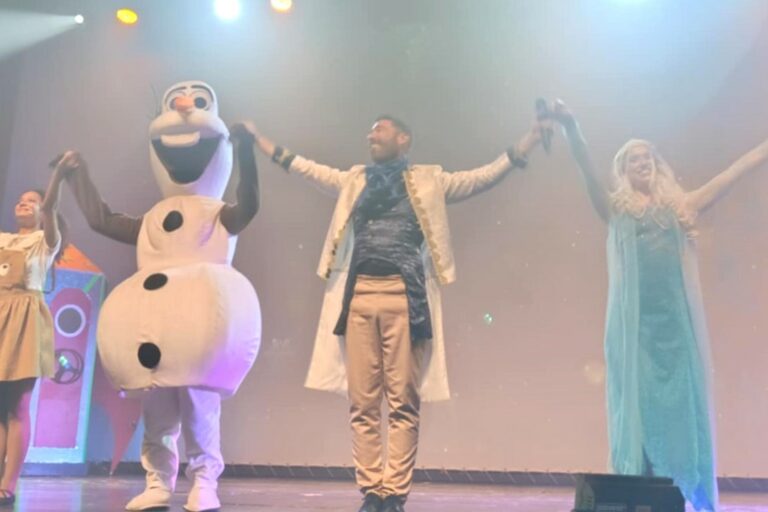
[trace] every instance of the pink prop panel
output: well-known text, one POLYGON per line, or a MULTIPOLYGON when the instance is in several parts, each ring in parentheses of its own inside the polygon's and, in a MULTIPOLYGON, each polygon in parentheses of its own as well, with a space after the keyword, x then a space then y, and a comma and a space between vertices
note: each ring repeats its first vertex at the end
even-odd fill
POLYGON ((67 288, 60 291, 51 302, 50 307, 56 333, 55 344, 57 368, 54 378, 42 380, 40 384, 37 417, 34 436, 34 446, 53 448, 76 448, 85 366, 85 357, 88 347, 88 326, 91 321, 91 302, 81 289, 67 288))

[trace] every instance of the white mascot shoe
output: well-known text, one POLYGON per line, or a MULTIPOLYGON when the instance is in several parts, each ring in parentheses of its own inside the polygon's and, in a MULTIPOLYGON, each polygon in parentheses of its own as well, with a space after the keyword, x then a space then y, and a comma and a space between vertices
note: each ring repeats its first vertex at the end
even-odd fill
POLYGON ((193 486, 188 495, 187 503, 184 505, 184 509, 188 512, 210 512, 219 510, 221 505, 215 488, 196 486, 193 486))
POLYGON ((166 508, 170 507, 171 493, 169 489, 161 487, 154 487, 146 489, 140 494, 131 499, 126 506, 125 509, 129 511, 139 511, 166 508))

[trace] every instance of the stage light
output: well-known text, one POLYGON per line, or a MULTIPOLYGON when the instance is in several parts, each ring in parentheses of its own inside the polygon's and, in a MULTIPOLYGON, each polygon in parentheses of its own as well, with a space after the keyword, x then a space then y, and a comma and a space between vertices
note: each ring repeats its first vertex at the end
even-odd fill
POLYGON ((271 5, 274 10, 278 12, 288 12, 292 9, 293 1, 291 0, 271 0, 271 5))
POLYGON ((239 0, 214 0, 214 12, 221 20, 230 21, 237 19, 239 17, 241 8, 239 0))
POLYGON ((80 26, 77 22, 75 14, 53 14, 30 11, 13 10, 0 7, 0 62, 7 56, 49 39, 80 26))
POLYGON ((78 14, 79 15, 74 16, 74 22, 77 24, 83 24, 84 22, 84 18, 82 15, 78 14))
POLYGON ((138 14, 134 11, 130 9, 126 8, 121 8, 116 13, 116 18, 122 23, 126 25, 132 25, 137 23, 138 19, 138 14))

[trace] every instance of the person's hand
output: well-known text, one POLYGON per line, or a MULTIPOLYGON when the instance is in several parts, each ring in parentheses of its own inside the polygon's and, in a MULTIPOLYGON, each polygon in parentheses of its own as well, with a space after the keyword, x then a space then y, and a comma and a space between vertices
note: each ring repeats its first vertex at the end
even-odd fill
POLYGON ((85 162, 79 152, 72 150, 67 150, 51 163, 54 164, 54 173, 60 177, 65 178, 77 171, 85 167, 85 162))
POLYGON ((536 148, 542 141, 543 135, 548 132, 551 136, 553 120, 548 118, 543 118, 539 119, 538 116, 532 123, 529 129, 515 146, 516 153, 521 157, 526 158, 532 150, 536 148))
POLYGON ((230 128, 230 140, 239 144, 244 144, 242 143, 253 145, 259 137, 258 132, 254 124, 250 121, 243 121, 233 124, 230 128))
POLYGON ((275 149, 275 144, 270 140, 263 136, 256 127, 254 123, 250 121, 241 121, 230 126, 230 139, 237 145, 244 144, 255 145, 263 154, 269 158, 273 156, 275 149))
POLYGON ((568 127, 577 124, 573 114, 567 106, 561 99, 557 99, 548 106, 548 113, 549 117, 560 124, 564 127, 568 127))

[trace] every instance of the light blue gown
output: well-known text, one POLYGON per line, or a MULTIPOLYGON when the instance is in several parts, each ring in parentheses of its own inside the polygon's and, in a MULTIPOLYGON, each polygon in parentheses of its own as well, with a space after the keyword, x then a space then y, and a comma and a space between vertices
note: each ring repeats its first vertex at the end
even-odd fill
POLYGON ((695 251, 673 212, 665 208, 649 209, 642 218, 637 218, 629 214, 614 214, 610 220, 608 243, 609 291, 605 338, 609 432, 612 470, 618 474, 667 476, 672 477, 687 499, 698 510, 715 510, 717 505, 710 383, 711 369, 708 338, 703 310, 695 251))

